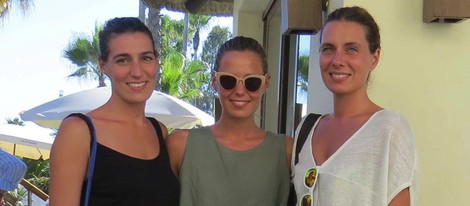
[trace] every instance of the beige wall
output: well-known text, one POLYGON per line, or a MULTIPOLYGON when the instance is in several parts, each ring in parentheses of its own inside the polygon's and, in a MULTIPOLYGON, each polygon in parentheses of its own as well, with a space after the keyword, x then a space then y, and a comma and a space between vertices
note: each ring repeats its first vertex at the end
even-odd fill
MULTIPOLYGON (((380 62, 372 77, 372 81, 369 90, 372 99, 385 108, 398 111, 405 115, 411 123, 415 133, 420 164, 419 202, 421 206, 452 206, 469 205, 468 196, 470 181, 470 55, 470 19, 456 24, 431 24, 423 23, 422 18, 423 12, 422 0, 401 0, 387 1, 365 0, 344 0, 346 6, 358 5, 366 8, 376 19, 381 29, 382 41, 382 54, 380 62)), ((341 5, 341 1, 333 1, 333 6, 341 5)))

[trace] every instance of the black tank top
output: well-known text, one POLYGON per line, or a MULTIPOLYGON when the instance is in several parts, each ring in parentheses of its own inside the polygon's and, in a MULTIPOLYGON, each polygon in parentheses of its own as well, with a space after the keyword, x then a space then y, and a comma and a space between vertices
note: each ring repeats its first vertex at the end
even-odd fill
MULTIPOLYGON (((114 206, 121 205, 130 206, 128 205, 169 206, 178 205, 179 199, 179 184, 178 180, 173 173, 170 166, 168 153, 163 139, 163 135, 160 127, 155 118, 148 118, 156 130, 159 141, 160 149, 160 153, 155 159, 149 160, 144 160, 131 157, 123 154, 98 143, 95 164, 94 173, 92 181, 89 204, 91 206, 114 206)), ((81 205, 83 205, 86 189, 87 180, 83 182, 81 197, 81 205)))

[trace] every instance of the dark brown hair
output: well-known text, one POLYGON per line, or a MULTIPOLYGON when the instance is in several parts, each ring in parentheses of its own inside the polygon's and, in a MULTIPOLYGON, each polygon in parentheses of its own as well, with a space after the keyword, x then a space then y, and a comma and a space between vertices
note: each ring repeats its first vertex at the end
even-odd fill
POLYGON ((368 41, 370 53, 374 53, 376 50, 381 48, 379 28, 373 17, 370 15, 366 9, 359 7, 355 6, 353 7, 344 7, 337 9, 333 12, 329 14, 324 26, 326 26, 329 22, 336 21, 349 21, 357 23, 363 26, 365 30, 366 37, 367 43, 368 41))
POLYGON ((263 69, 263 73, 266 74, 268 71, 267 57, 264 49, 256 40, 248 37, 241 36, 237 36, 227 41, 222 45, 220 47, 217 54, 216 59, 214 66, 213 71, 217 72, 219 70, 220 62, 223 56, 226 52, 235 51, 251 51, 257 54, 261 60, 263 69))
POLYGON ((152 34, 146 25, 137 18, 135 17, 118 17, 107 21, 104 26, 103 30, 99 32, 99 41, 100 59, 106 61, 108 57, 109 53, 109 43, 112 38, 119 34, 137 32, 141 32, 147 35, 151 40, 153 49, 155 53, 155 56, 158 56, 155 51, 154 40, 152 34))

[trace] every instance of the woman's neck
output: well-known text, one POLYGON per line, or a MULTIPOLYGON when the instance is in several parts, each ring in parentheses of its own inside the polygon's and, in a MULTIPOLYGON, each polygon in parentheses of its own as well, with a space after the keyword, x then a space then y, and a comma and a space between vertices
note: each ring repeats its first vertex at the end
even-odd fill
POLYGON ((363 93, 363 94, 335 96, 334 99, 334 116, 339 118, 344 117, 351 117, 374 113, 382 108, 375 104, 367 95, 367 93, 363 93))

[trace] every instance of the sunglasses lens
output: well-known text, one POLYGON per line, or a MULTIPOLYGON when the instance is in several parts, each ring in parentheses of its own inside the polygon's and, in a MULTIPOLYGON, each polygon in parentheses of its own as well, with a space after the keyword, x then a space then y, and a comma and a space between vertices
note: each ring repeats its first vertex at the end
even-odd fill
POLYGON ((245 86, 248 91, 253 92, 257 91, 261 86, 262 84, 262 79, 258 77, 250 77, 246 79, 245 80, 245 86))
POLYGON ((227 75, 221 75, 219 80, 220 84, 223 88, 227 90, 231 90, 231 89, 235 88, 235 87, 237 83, 237 79, 231 76, 227 75))
POLYGON ((300 206, 311 206, 312 204, 312 196, 309 194, 307 194, 303 196, 300 203, 300 206))
POLYGON ((317 170, 314 168, 312 168, 308 170, 305 175, 305 186, 309 188, 312 188, 314 186, 317 176, 317 170))

